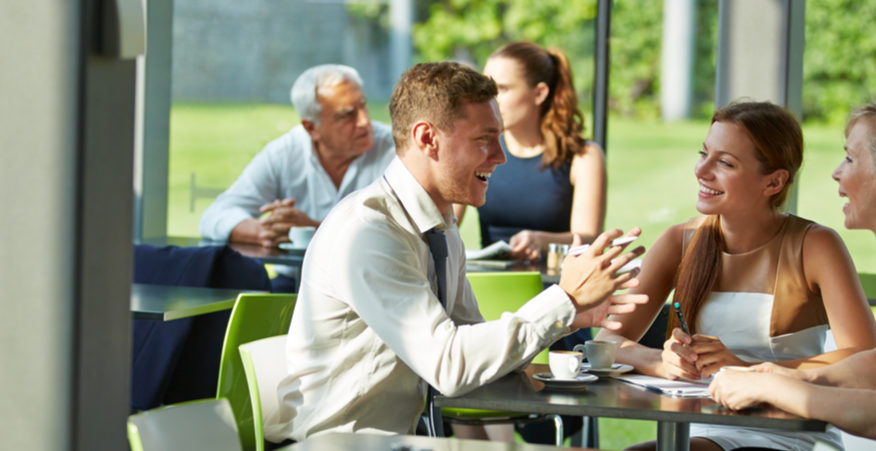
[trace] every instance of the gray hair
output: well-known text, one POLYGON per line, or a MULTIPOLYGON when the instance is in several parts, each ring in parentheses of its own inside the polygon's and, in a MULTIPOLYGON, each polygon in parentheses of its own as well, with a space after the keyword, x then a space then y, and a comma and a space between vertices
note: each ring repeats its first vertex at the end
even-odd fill
POLYGON ((353 82, 361 91, 363 82, 356 69, 349 66, 333 64, 325 64, 312 67, 303 72, 295 81, 290 92, 290 97, 293 105, 301 118, 311 121, 319 126, 319 116, 321 112, 321 106, 317 99, 317 90, 324 87, 335 86, 344 82, 353 82))

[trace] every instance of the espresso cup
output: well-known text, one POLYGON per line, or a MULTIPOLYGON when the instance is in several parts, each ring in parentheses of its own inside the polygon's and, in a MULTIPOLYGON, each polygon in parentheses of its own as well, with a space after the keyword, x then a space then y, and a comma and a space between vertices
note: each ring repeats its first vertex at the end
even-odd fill
POLYGON ((584 345, 577 345, 573 348, 577 351, 583 349, 592 368, 597 369, 610 369, 614 363, 618 346, 616 342, 607 340, 587 340, 584 345))
POLYGON ((549 351, 549 364, 552 375, 555 379, 560 379, 571 380, 577 377, 581 368, 581 363, 583 359, 583 353, 576 351, 569 351, 559 350, 559 351, 549 351))
POLYGON ((307 247, 315 232, 316 228, 312 226, 292 226, 289 230, 288 235, 290 242, 294 247, 303 249, 307 247))

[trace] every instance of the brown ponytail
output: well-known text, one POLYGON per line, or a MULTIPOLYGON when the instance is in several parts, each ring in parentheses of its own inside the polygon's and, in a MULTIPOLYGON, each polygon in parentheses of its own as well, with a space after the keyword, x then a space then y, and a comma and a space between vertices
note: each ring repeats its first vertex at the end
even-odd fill
POLYGON ((540 109, 540 128, 545 140, 545 151, 541 161, 544 166, 558 167, 571 160, 573 155, 586 152, 586 141, 582 135, 584 131, 583 115, 578 107, 571 69, 567 58, 561 50, 554 48, 546 50, 531 42, 520 41, 507 44, 493 53, 491 57, 501 57, 513 59, 519 62, 523 68, 528 84, 533 87, 542 82, 549 88, 549 92, 540 109))
MULTIPOLYGON (((697 317, 702 305, 712 290, 720 272, 721 253, 723 248, 723 237, 720 226, 720 217, 716 215, 711 215, 706 217, 702 224, 698 227, 685 252, 680 263, 673 302, 678 302, 692 334, 696 332, 697 317)), ((667 330, 667 338, 678 324, 675 315, 670 315, 670 321, 667 330)))
MULTIPOLYGON (((777 209, 782 205, 792 184, 794 177, 802 162, 803 152, 803 141, 802 132, 796 119, 785 108, 766 102, 739 102, 715 111, 711 122, 728 122, 737 124, 745 131, 752 143, 763 174, 768 174, 780 169, 788 170, 789 176, 781 192, 774 194, 770 200, 771 207, 777 209)), ((696 322, 701 307, 714 287, 720 273, 720 264, 724 243, 719 216, 713 215, 706 218, 696 231, 683 256, 679 266, 674 301, 679 303, 692 333, 696 333, 696 322)), ((671 314, 667 335, 678 324, 671 314)))

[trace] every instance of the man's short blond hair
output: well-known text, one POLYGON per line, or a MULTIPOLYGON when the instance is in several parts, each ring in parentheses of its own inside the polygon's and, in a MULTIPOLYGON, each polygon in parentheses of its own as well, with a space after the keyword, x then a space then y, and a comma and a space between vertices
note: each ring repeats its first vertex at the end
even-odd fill
POLYGON ((389 107, 392 124, 392 132, 398 153, 402 153, 407 147, 410 130, 417 121, 426 120, 443 130, 451 131, 455 120, 465 116, 462 108, 465 104, 486 102, 495 98, 498 92, 494 80, 466 66, 453 62, 420 63, 405 72, 396 86, 391 98, 389 107))

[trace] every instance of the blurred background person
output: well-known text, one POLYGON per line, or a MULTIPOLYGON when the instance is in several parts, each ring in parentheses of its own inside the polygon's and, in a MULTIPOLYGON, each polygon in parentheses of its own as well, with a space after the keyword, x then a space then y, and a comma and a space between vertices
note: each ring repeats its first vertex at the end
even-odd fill
MULTIPOLYGON (((569 62, 560 49, 546 50, 532 42, 513 42, 502 47, 492 54, 485 65, 484 74, 494 79, 499 89, 497 99, 504 126, 501 142, 508 161, 492 174, 486 204, 478 208, 483 247, 501 239, 509 243, 514 258, 538 261, 546 252, 549 243, 571 243, 574 232, 589 242, 602 231, 606 205, 606 171, 603 151, 597 143, 584 139, 583 115, 579 109, 569 62)), ((456 206, 457 217, 462 221, 463 207, 456 206)))
MULTIPOLYGON (((394 156, 394 147, 389 126, 370 120, 359 74, 354 68, 342 65, 328 64, 311 67, 297 78, 290 92, 292 102, 302 123, 271 142, 255 156, 236 181, 211 204, 200 219, 200 234, 210 240, 254 243, 266 247, 274 247, 288 240, 288 232, 291 226, 318 226, 333 206, 349 193, 368 185, 380 176, 394 156)), ((274 267, 279 276, 271 280, 274 292, 294 292, 297 286, 295 268, 278 265, 274 267)))

